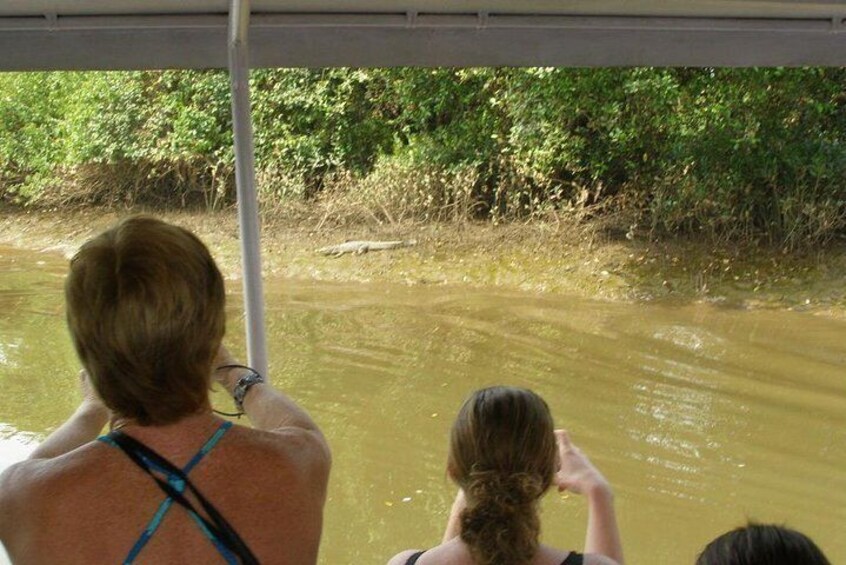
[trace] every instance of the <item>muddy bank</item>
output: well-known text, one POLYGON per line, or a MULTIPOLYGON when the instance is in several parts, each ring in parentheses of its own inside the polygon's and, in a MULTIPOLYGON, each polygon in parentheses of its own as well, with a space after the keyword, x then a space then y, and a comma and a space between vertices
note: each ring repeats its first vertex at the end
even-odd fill
MULTIPOLYGON (((491 286, 535 292, 555 293, 615 301, 708 302, 732 308, 770 308, 802 310, 846 319, 846 247, 840 245, 815 253, 787 253, 771 248, 740 249, 729 246, 716 247, 693 241, 657 242, 610 235, 590 226, 543 223, 495 226, 488 224, 432 224, 329 226, 322 222, 274 217, 265 220, 262 233, 263 269, 268 277, 354 282, 391 282, 412 285, 448 285, 491 286), (358 239, 378 240, 413 239, 418 243, 413 247, 332 258, 314 253, 320 247, 358 239)), ((0 210, 0 245, 71 255, 82 242, 133 211, 78 210, 69 212, 0 210)), ((154 212, 158 216, 193 230, 208 243, 229 280, 240 279, 238 228, 234 209, 220 212, 154 212)))

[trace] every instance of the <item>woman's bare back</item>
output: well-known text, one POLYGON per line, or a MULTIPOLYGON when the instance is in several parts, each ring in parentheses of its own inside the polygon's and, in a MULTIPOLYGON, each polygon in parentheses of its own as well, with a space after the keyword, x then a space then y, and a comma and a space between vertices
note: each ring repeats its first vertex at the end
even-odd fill
MULTIPOLYGON (((21 462, 2 486, 9 504, 15 505, 8 550, 15 563, 111 563, 124 560, 166 497, 154 481, 117 448, 96 441, 56 459, 21 462)), ((320 469, 322 458, 311 456, 323 446, 305 430, 292 428, 275 432, 262 432, 234 426, 191 472, 188 478, 230 523, 261 563, 297 564, 317 562, 328 469, 320 469)), ((138 557, 140 562, 222 562, 220 553, 183 508, 174 503, 138 557)), ((187 441, 171 441, 149 429, 126 430, 181 469, 214 431, 214 426, 199 425, 205 433, 194 433, 187 441)))

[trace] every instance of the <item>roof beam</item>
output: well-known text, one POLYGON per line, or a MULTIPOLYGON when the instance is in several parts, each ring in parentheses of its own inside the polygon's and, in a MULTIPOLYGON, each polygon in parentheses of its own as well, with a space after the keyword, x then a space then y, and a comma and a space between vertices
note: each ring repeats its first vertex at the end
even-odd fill
MULTIPOLYGON (((711 18, 624 16, 542 16, 487 14, 408 14, 254 14, 251 19, 250 59, 252 67, 393 66, 685 66, 846 66, 846 25, 840 16, 798 18, 711 18)), ((199 14, 156 16, 106 16, 42 18, 0 18, 0 70, 97 70, 167 68, 227 68, 227 19, 225 15, 199 14)))

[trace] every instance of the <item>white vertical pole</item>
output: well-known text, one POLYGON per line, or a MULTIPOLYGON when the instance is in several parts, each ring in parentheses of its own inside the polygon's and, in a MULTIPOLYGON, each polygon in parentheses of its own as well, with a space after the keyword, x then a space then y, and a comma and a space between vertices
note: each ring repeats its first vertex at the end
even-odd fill
POLYGON ((242 258, 244 297, 245 302, 248 363, 263 375, 267 375, 267 352, 265 331, 259 231, 259 220, 255 177, 254 150, 250 103, 248 53, 248 34, 250 14, 250 0, 231 0, 229 24, 229 65, 232 105, 238 209, 242 258))

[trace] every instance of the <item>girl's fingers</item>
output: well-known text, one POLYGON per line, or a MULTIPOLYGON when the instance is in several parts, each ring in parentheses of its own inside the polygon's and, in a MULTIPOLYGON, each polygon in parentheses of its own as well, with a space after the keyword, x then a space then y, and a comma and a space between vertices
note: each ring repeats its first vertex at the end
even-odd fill
POLYGON ((555 432, 559 445, 562 451, 568 451, 572 449, 572 443, 569 436, 568 431, 561 429, 555 432))

